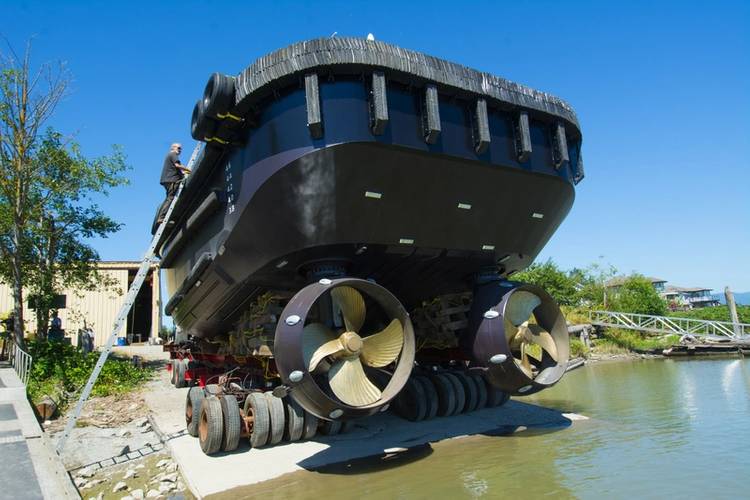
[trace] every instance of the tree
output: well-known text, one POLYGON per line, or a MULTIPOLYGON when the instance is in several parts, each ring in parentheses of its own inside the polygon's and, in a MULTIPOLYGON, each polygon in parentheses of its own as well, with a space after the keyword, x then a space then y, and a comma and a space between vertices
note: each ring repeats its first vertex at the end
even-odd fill
POLYGON ((583 269, 577 268, 573 268, 568 274, 572 280, 576 283, 577 295, 577 304, 593 307, 601 306, 605 300, 606 284, 616 273, 616 269, 610 265, 604 267, 598 263, 594 263, 583 269))
POLYGON ((613 296, 611 302, 610 309, 615 311, 641 314, 660 315, 665 315, 667 310, 665 301, 662 299, 654 288, 650 280, 641 275, 635 274, 626 279, 613 296))
POLYGON ((99 258, 94 249, 82 242, 83 237, 102 236, 117 230, 120 226, 104 215, 90 197, 95 193, 107 193, 107 189, 127 182, 122 174, 126 169, 122 152, 117 147, 112 155, 91 160, 84 157, 75 141, 64 141, 62 135, 50 129, 45 132, 43 128, 62 98, 66 95, 70 78, 63 65, 43 64, 35 73, 30 69, 30 44, 20 60, 10 48, 10 55, 0 54, 0 230, 1 278, 12 284, 16 322, 16 341, 24 346, 23 289, 27 286, 37 298, 36 310, 40 333, 45 333, 51 299, 63 279, 79 285, 92 285, 97 276, 91 262, 99 258))
POLYGON ((543 264, 533 263, 526 269, 513 275, 513 280, 519 281, 532 284, 539 286, 549 293, 560 305, 575 305, 577 302, 577 297, 576 282, 566 273, 558 268, 558 266, 550 259, 543 264))

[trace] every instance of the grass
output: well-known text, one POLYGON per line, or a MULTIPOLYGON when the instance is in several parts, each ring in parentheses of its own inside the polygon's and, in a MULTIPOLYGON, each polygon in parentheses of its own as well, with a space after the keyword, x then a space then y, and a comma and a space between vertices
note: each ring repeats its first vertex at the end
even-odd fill
MULTIPOLYGON (((718 306, 714 307, 699 308, 687 311, 675 311, 668 314, 669 316, 718 321, 731 321, 729 311, 727 306, 718 306)), ((750 323, 750 306, 738 305, 737 309, 739 321, 742 323, 750 323)))
MULTIPOLYGON (((32 402, 37 403, 43 396, 48 395, 57 403, 59 411, 63 411, 72 400, 76 398, 91 374, 99 356, 98 352, 85 354, 73 347, 58 342, 32 341, 28 345, 33 360, 28 387, 28 395, 32 402)), ((130 361, 110 357, 103 367, 92 392, 92 396, 105 396, 125 393, 138 388, 153 376, 154 369, 146 367, 142 368, 134 366, 130 361)))
POLYGON ((608 345, 608 343, 628 351, 642 352, 646 351, 661 350, 673 345, 679 341, 679 335, 654 336, 635 331, 616 329, 606 329, 603 333, 603 340, 606 342, 597 342, 597 349, 602 343, 602 347, 607 346, 606 348, 611 349, 608 345))

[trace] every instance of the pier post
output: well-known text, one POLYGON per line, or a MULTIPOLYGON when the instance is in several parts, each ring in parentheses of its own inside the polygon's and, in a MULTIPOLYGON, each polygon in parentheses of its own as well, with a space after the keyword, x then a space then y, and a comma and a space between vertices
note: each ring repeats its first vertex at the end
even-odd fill
POLYGON ((733 328, 735 336, 740 336, 741 334, 739 324, 739 320, 735 302, 733 294, 728 286, 726 286, 724 292, 726 300, 730 315, 730 318, 733 324, 733 328))

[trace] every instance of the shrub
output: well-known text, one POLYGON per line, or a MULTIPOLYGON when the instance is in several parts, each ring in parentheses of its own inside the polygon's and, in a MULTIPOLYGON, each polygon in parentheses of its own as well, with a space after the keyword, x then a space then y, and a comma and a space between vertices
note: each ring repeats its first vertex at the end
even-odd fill
MULTIPOLYGON (((99 357, 99 352, 86 354, 69 345, 57 342, 33 341, 28 344, 29 352, 33 359, 28 388, 28 392, 32 401, 38 401, 43 395, 48 395, 56 401, 59 407, 64 408, 70 400, 76 397, 90 376, 99 357)), ((104 396, 126 392, 138 387, 150 378, 153 372, 151 368, 137 368, 129 361, 110 357, 103 367, 92 392, 92 396, 104 396)))
POLYGON ((667 310, 666 303, 659 295, 652 285, 651 281, 643 276, 635 274, 629 277, 619 288, 612 300, 609 309, 614 311, 631 313, 655 315, 665 315, 667 310))

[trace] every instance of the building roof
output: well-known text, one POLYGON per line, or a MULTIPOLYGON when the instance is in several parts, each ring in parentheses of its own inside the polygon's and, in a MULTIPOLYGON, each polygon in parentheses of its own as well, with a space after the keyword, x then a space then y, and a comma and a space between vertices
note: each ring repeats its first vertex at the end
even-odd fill
MULTIPOLYGON (((606 287, 613 287, 620 286, 624 284, 626 280, 630 278, 630 276, 617 276, 607 281, 605 284, 606 287)), ((665 283, 668 281, 663 279, 654 277, 645 277, 653 284, 661 283, 665 283)))
POLYGON ((691 293, 703 291, 710 291, 714 290, 710 288, 694 287, 686 287, 670 286, 665 289, 667 293, 671 292, 676 293, 691 293))

